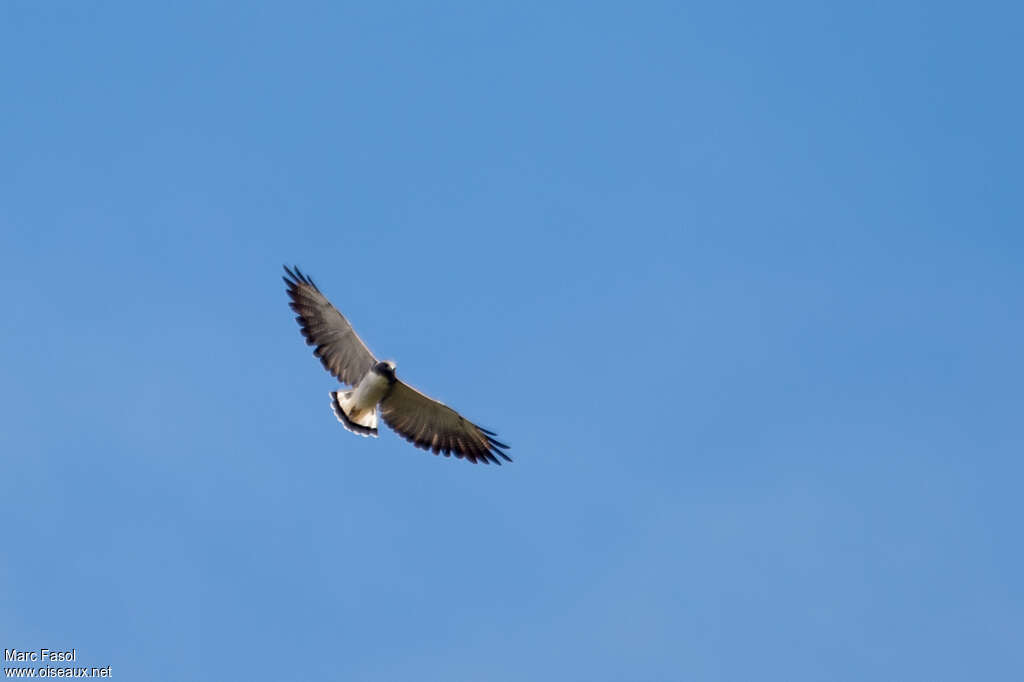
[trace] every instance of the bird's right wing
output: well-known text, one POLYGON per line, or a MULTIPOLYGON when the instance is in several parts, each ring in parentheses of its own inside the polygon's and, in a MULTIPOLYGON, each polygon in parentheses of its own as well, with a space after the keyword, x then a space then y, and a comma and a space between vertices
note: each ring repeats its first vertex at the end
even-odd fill
POLYGON ((283 278, 288 287, 288 293, 291 299, 290 307, 298 314, 297 320, 308 345, 315 346, 314 354, 328 371, 344 383, 355 386, 376 363, 376 359, 345 318, 319 290, 313 281, 296 267, 292 270, 285 265, 287 276, 283 278))

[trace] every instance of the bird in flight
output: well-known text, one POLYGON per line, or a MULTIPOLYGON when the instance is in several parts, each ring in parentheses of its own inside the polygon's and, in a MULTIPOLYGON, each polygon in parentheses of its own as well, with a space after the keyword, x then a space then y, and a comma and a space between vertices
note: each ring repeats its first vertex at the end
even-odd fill
POLYGON ((287 291, 303 335, 325 368, 341 382, 353 386, 352 390, 329 392, 334 413, 345 428, 359 435, 376 437, 378 433, 378 405, 384 422, 397 433, 418 448, 475 462, 501 464, 501 460, 513 461, 504 451, 510 447, 495 439, 496 434, 469 421, 448 406, 421 393, 396 377, 396 364, 391 361, 378 361, 345 318, 320 291, 313 281, 296 267, 292 269, 285 266, 287 291))

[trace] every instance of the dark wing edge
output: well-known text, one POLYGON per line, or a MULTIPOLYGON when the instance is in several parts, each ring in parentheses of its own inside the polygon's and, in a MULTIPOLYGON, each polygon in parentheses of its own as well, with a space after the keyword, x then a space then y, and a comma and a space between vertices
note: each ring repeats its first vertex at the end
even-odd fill
POLYGON ((319 358, 324 368, 341 382, 355 386, 377 360, 373 354, 355 332, 349 322, 330 302, 319 289, 313 280, 296 266, 283 266, 287 276, 282 277, 287 286, 287 292, 291 300, 289 307, 298 314, 296 318, 307 344, 314 347, 314 355, 319 358))
POLYGON ((497 439, 495 433, 471 422, 446 405, 427 396, 401 381, 397 381, 390 392, 380 404, 381 415, 385 423, 399 435, 418 448, 447 456, 454 454, 457 458, 464 458, 473 463, 495 464, 500 466, 503 458, 507 463, 513 461, 503 450, 511 448, 497 439))

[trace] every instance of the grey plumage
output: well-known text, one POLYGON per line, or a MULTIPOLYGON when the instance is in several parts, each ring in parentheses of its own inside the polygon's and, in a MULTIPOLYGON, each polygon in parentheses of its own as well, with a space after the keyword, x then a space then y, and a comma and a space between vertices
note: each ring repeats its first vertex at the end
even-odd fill
POLYGON ((293 270, 284 267, 289 277, 283 278, 288 286, 288 293, 292 301, 290 307, 298 314, 297 320, 308 345, 315 346, 314 355, 320 359, 325 369, 342 382, 355 386, 377 361, 365 344, 357 335, 348 321, 329 301, 320 291, 311 278, 304 275, 297 267, 293 270))

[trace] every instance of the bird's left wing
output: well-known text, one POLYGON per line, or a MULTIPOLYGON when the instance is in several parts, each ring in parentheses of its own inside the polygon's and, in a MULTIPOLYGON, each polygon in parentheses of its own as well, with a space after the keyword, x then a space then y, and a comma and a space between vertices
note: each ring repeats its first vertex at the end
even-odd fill
POLYGON ((474 463, 478 462, 501 464, 499 457, 511 462, 511 458, 502 450, 510 447, 494 439, 495 434, 470 422, 448 406, 427 396, 398 379, 380 405, 382 418, 394 431, 419 448, 467 459, 474 463))
POLYGON ((315 346, 314 355, 319 358, 325 368, 342 382, 355 387, 377 361, 375 357, 355 332, 348 321, 319 290, 311 278, 302 273, 297 267, 293 270, 285 266, 288 277, 283 278, 288 286, 288 293, 291 299, 290 307, 298 314, 297 319, 308 345, 315 346))

